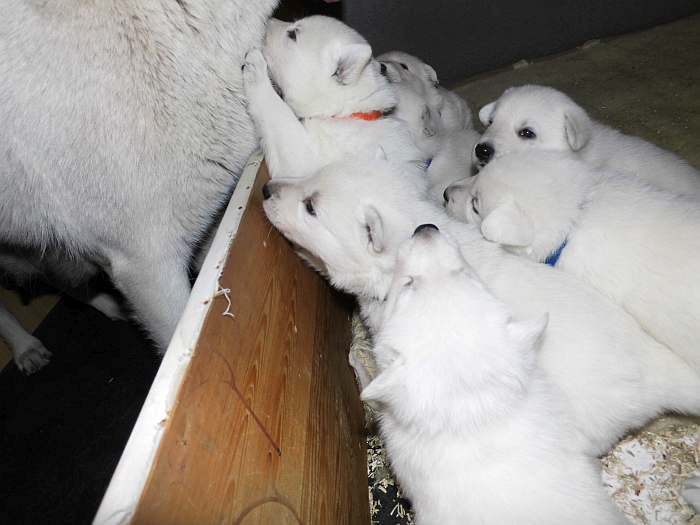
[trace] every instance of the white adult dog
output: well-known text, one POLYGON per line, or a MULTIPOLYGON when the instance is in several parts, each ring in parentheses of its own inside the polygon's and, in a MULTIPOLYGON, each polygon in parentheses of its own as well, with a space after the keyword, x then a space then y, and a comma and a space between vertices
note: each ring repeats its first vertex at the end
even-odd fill
POLYGON ((657 187, 679 193, 700 195, 700 173, 680 157, 639 138, 627 135, 591 119, 584 110, 565 94, 552 88, 534 85, 509 88, 496 100, 482 107, 479 113, 480 120, 487 128, 474 150, 474 161, 480 167, 497 157, 510 153, 532 149, 574 152, 579 158, 593 166, 630 173, 657 187))
POLYGON ((433 223, 456 239, 464 256, 491 290, 519 319, 528 319, 549 312, 550 320, 541 353, 543 366, 570 400, 578 428, 589 441, 589 451, 596 454, 606 451, 628 429, 638 427, 665 410, 698 413, 700 409, 700 377, 678 356, 646 334, 634 319, 612 302, 571 275, 505 252, 497 245, 484 240, 476 227, 450 219, 442 207, 426 197, 426 180, 420 174, 408 173, 395 164, 377 160, 357 163, 343 162, 328 166, 312 177, 271 181, 264 190, 264 209, 271 222, 287 237, 308 254, 307 259, 337 287, 357 295, 375 332, 394 271, 397 248, 421 223, 433 223))
POLYGON ((32 248, 41 253, 59 247, 87 268, 98 267, 106 271, 131 304, 136 316, 162 350, 166 347, 189 295, 188 264, 194 246, 209 226, 217 209, 221 207, 258 141, 253 124, 245 111, 241 71, 245 51, 261 43, 266 22, 278 0, 251 2, 245 0, 162 3, 158 1, 91 3, 76 1, 49 3, 12 0, 4 3, 0 26, 0 192, 0 242, 32 248))
POLYGON ((431 225, 422 225, 399 249, 396 266, 374 351, 380 365, 378 376, 362 391, 362 399, 380 404, 379 423, 390 463, 402 488, 413 504, 417 524, 443 525, 473 523, 500 525, 507 524, 622 524, 626 521, 603 490, 599 462, 587 453, 573 423, 566 397, 544 372, 538 358, 538 347, 547 323, 547 316, 525 321, 514 321, 507 307, 487 290, 455 245, 431 225))
POLYGON ((546 152, 527 152, 502 157, 492 162, 479 173, 469 191, 454 199, 454 209, 470 222, 477 224, 486 239, 505 245, 512 252, 543 262, 554 255, 558 258, 556 266, 588 282, 611 298, 638 320, 645 330, 685 359, 700 373, 700 288, 696 282, 700 269, 700 200, 660 190, 630 175, 593 169, 568 153, 546 152))
POLYGON ((362 36, 338 20, 323 16, 312 16, 292 23, 271 20, 268 26, 263 51, 253 50, 247 54, 244 73, 248 110, 260 133, 266 160, 272 177, 302 177, 335 160, 354 157, 375 158, 379 149, 390 160, 421 162, 424 156, 413 142, 408 129, 402 121, 386 117, 396 107, 396 97, 387 80, 381 73, 379 63, 372 59, 372 50, 362 36), (277 93, 267 73, 271 75, 284 100, 277 93))

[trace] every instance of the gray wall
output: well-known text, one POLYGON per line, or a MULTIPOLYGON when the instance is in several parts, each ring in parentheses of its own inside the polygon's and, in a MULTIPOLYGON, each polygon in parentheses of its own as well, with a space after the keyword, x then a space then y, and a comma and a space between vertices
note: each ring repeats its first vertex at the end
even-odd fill
POLYGON ((588 40, 638 30, 674 20, 700 11, 700 0, 558 0, 537 1, 517 0, 473 0, 469 2, 442 0, 401 1, 395 0, 343 0, 343 20, 367 38, 373 47, 376 55, 392 49, 398 49, 417 55, 435 67, 442 82, 449 84, 474 74, 507 65, 522 59, 533 59, 573 48, 588 40))

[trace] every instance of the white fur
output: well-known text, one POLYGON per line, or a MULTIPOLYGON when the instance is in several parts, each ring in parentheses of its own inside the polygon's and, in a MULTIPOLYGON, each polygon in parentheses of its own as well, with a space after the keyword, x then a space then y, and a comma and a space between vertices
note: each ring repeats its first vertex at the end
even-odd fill
POLYGON ((390 462, 403 490, 412 501, 417 523, 442 525, 472 523, 500 525, 510 523, 539 525, 571 523, 608 525, 626 523, 603 490, 598 462, 587 454, 569 415, 566 399, 545 374, 538 362, 537 351, 548 317, 525 321, 514 321, 507 308, 487 290, 460 254, 459 247, 434 229, 423 229, 400 247, 394 276, 375 348, 380 365, 379 375, 362 391, 362 400, 380 403, 380 427, 390 462))
POLYGON ((187 268, 193 247, 233 187, 246 159, 258 144, 254 128, 245 111, 240 69, 246 50, 261 43, 265 22, 278 1, 208 0, 187 3, 123 0, 107 3, 68 1, 59 4, 10 0, 4 3, 0 26, 0 186, 0 241, 51 251, 57 246, 104 269, 130 302, 140 320, 161 348, 165 349, 190 293, 187 268))
POLYGON ((371 162, 334 164, 305 179, 272 182, 271 197, 264 202, 265 211, 273 224, 286 236, 314 256, 316 264, 334 285, 359 297, 364 313, 371 312, 370 324, 375 330, 395 267, 395 257, 399 245, 421 223, 433 223, 456 239, 464 256, 491 290, 519 318, 533 318, 549 311, 550 323, 542 345, 542 365, 570 400, 577 427, 588 440, 591 453, 603 453, 630 428, 638 427, 666 409, 697 413, 700 409, 700 377, 677 356, 647 335, 632 318, 618 306, 570 275, 507 253, 495 244, 485 241, 474 226, 451 220, 442 209, 425 196, 426 182, 421 173, 408 172, 399 166, 377 160, 371 162), (307 213, 305 202, 311 198, 315 215, 307 213))
POLYGON ((484 168, 472 186, 472 195, 478 195, 479 215, 474 214, 470 205, 465 205, 469 220, 480 223, 482 233, 490 240, 512 246, 511 250, 537 261, 543 261, 567 239, 567 243, 556 266, 574 274, 603 292, 634 316, 648 332, 688 361, 700 372, 700 289, 696 282, 700 269, 700 200, 663 191, 627 174, 595 170, 567 153, 528 152, 501 157, 484 168))
MULTIPOLYGON (((491 145, 494 150, 494 158, 511 153, 533 149, 575 152, 578 157, 592 166, 626 172, 660 188, 680 193, 700 195, 700 173, 680 157, 639 138, 627 135, 591 119, 581 107, 563 93, 548 87, 533 85, 509 88, 497 100, 486 105, 479 112, 480 119, 487 128, 478 143, 491 145), (522 138, 517 133, 524 128, 529 128, 537 134, 535 139, 522 138)), ((474 162, 479 163, 475 155, 474 162)))
POLYGON ((302 177, 331 162, 347 157, 374 158, 379 150, 391 160, 421 162, 424 156, 413 142, 408 129, 402 121, 384 117, 370 122, 351 117, 352 113, 393 110, 397 100, 387 80, 381 75, 379 63, 372 59, 371 48, 359 34, 338 20, 322 16, 312 16, 293 23, 271 20, 267 28, 264 51, 254 50, 247 54, 244 74, 246 93, 249 100, 248 110, 260 133, 266 160, 272 177, 302 177), (270 75, 282 92, 284 100, 276 93, 268 74, 268 66, 270 75))
POLYGON ((470 126, 463 128, 448 129, 435 109, 431 109, 430 101, 424 96, 419 94, 406 81, 391 84, 397 98, 397 105, 392 117, 402 120, 407 126, 414 142, 422 152, 427 164, 426 174, 431 188, 431 194, 440 199, 446 187, 458 180, 471 174, 471 153, 479 137, 478 133, 470 126))
POLYGON ((453 131, 473 129, 472 114, 466 101, 455 93, 440 86, 436 71, 428 64, 413 55, 400 51, 389 51, 377 57, 376 59, 387 66, 387 77, 393 83, 400 83, 409 87, 427 102, 431 110, 440 120, 442 132, 448 133, 453 131))

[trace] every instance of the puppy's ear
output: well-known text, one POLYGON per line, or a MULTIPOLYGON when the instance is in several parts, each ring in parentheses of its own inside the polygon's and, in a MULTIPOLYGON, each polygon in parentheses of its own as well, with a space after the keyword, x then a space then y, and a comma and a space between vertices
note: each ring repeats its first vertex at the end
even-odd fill
POLYGON ((590 118, 583 109, 578 106, 574 105, 566 112, 564 118, 565 135, 568 143, 573 151, 578 151, 584 147, 589 141, 592 135, 592 123, 590 118))
POLYGON ((331 66, 333 69, 333 75, 340 84, 347 85, 351 85, 357 82, 361 74, 370 62, 372 58, 372 50, 370 46, 366 44, 346 44, 348 45, 335 46, 330 54, 331 66))
POLYGON ((384 227, 382 219, 377 209, 373 205, 368 205, 364 208, 363 217, 363 221, 369 244, 375 253, 380 253, 384 251, 384 227))
POLYGON ((479 111, 479 118, 481 122, 484 126, 488 126, 490 123, 494 113, 496 101, 492 101, 494 102, 489 103, 482 107, 479 111))
POLYGON ((439 82, 437 74, 433 67, 427 64, 423 64, 424 69, 424 73, 429 82, 431 82, 436 88, 439 84, 439 82))
POLYGON ((483 220, 481 224, 481 230, 482 234, 487 240, 501 244, 521 247, 528 246, 534 241, 534 225, 531 218, 517 203, 511 196, 489 213, 483 220))
POLYGON ((510 321, 507 326, 508 332, 513 339, 524 348, 529 349, 535 346, 537 342, 541 339, 548 324, 550 314, 546 313, 536 318, 523 321, 510 321))

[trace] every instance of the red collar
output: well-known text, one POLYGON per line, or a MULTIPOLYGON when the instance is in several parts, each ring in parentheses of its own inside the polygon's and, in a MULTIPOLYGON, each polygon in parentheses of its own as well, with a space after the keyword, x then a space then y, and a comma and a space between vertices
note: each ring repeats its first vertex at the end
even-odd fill
POLYGON ((368 112, 356 112, 351 114, 347 116, 339 116, 332 117, 335 119, 355 119, 367 121, 374 121, 379 119, 384 116, 384 112, 380 110, 376 110, 368 112))

